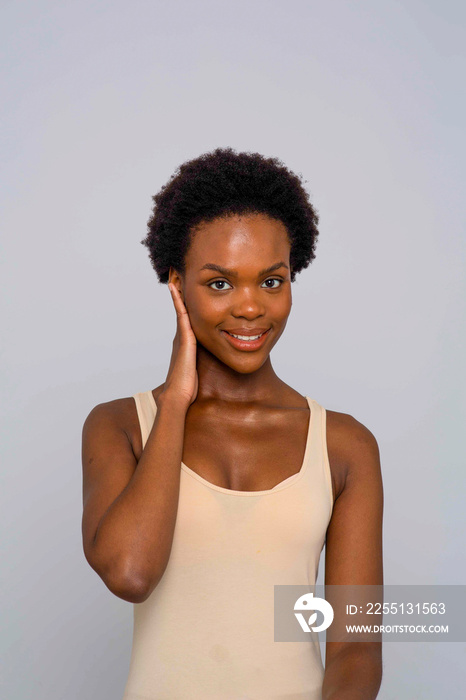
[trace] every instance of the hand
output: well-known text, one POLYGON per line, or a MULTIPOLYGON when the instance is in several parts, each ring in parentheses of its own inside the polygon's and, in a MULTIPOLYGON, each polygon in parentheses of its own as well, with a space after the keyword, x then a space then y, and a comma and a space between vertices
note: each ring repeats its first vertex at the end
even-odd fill
POLYGON ((188 313, 179 292, 173 283, 168 284, 175 308, 177 319, 177 326, 168 373, 164 386, 163 394, 172 396, 179 400, 187 402, 188 408, 195 399, 198 391, 198 376, 196 366, 196 359, 197 341, 191 326, 188 313))

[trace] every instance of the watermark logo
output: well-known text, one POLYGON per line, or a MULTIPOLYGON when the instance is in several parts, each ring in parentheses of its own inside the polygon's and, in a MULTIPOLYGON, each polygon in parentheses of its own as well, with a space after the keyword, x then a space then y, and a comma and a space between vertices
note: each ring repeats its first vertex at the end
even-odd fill
POLYGON ((334 617, 334 612, 332 607, 329 602, 322 598, 314 596, 313 592, 309 592, 299 597, 294 606, 294 611, 298 610, 307 612, 312 611, 320 611, 323 615, 323 622, 318 626, 314 626, 318 616, 317 612, 313 612, 307 621, 301 612, 294 612, 295 616, 304 632, 320 632, 325 630, 332 624, 334 617))
POLYGON ((466 639, 466 584, 442 585, 438 584, 416 585, 274 585, 274 642, 314 642, 316 637, 321 641, 344 643, 349 642, 455 642, 464 643, 466 639))

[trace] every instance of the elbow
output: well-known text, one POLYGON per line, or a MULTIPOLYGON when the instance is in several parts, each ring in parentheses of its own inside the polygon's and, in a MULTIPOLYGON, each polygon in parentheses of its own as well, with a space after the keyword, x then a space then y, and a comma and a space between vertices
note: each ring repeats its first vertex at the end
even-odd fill
POLYGON ((141 575, 132 567, 128 565, 118 566, 113 562, 105 565, 91 557, 86 555, 87 562, 103 581, 110 592, 119 598, 128 602, 136 604, 144 602, 152 592, 157 584, 159 579, 154 582, 150 581, 146 576, 141 575))
POLYGON ((128 566, 120 568, 111 575, 107 576, 104 581, 111 592, 118 597, 129 602, 136 604, 144 602, 150 595, 158 583, 161 577, 157 577, 154 581, 145 575, 141 574, 133 568, 128 566))
POLYGON ((143 580, 134 578, 115 577, 112 579, 109 578, 105 579, 102 577, 107 587, 113 594, 121 599, 134 604, 138 604, 144 602, 149 596, 153 589, 143 580))
POLYGON ((138 585, 133 582, 119 582, 115 584, 111 584, 105 580, 106 587, 115 595, 123 600, 125 600, 129 603, 143 603, 149 596, 147 587, 138 585))
POLYGON ((108 586, 112 592, 119 597, 129 602, 137 604, 142 603, 149 597, 158 584, 163 574, 155 576, 148 576, 147 573, 142 573, 133 566, 128 565, 121 568, 111 583, 113 587, 108 586))

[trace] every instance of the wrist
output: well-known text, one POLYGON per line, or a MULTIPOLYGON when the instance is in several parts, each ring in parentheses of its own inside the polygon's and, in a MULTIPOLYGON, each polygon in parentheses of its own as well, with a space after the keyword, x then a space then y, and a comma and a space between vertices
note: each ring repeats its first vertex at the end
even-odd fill
POLYGON ((158 408, 163 409, 168 407, 172 410, 178 411, 186 413, 191 403, 189 399, 167 388, 158 395, 156 403, 158 408))

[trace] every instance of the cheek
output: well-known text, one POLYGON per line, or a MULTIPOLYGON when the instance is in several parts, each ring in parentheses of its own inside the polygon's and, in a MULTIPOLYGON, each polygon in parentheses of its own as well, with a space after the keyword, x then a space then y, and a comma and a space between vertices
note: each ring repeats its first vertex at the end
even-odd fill
POLYGON ((277 319, 286 319, 289 315, 291 311, 292 304, 292 300, 291 289, 288 289, 286 294, 277 295, 276 299, 271 306, 271 312, 277 319))
POLYGON ((185 303, 193 330, 205 328, 221 323, 225 316, 227 309, 225 301, 220 298, 213 298, 210 294, 206 295, 201 292, 196 294, 191 294, 186 297, 185 303))

